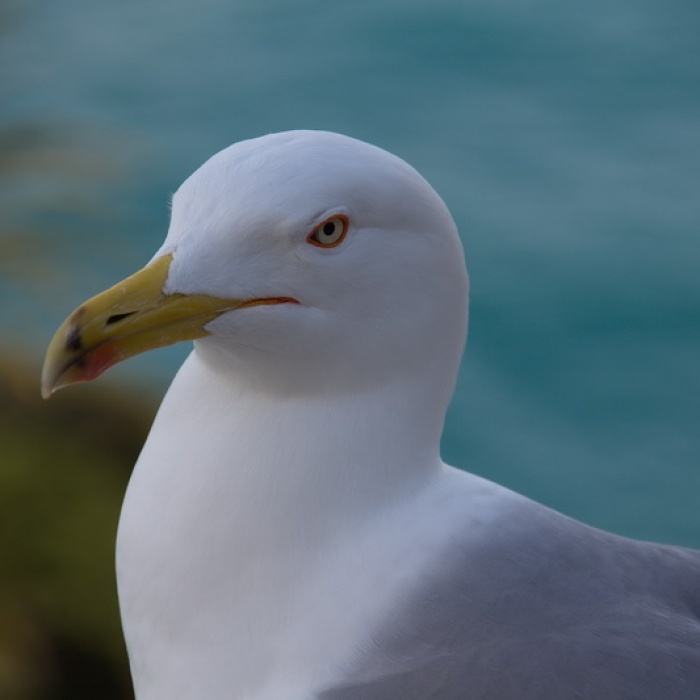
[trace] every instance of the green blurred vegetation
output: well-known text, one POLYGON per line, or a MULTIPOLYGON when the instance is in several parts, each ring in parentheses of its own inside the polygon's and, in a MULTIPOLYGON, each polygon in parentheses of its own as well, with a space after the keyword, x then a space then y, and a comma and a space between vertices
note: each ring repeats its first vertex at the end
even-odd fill
POLYGON ((130 471, 150 425, 156 406, 102 387, 77 388, 44 402, 39 397, 37 372, 7 359, 0 361, 0 697, 6 700, 79 700, 90 698, 120 700, 132 697, 120 627, 114 577, 113 551, 119 509, 130 471))

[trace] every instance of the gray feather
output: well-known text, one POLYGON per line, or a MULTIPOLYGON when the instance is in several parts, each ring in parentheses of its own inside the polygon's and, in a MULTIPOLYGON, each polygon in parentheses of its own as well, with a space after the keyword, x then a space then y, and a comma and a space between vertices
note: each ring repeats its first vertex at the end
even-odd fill
POLYGON ((342 680, 318 694, 318 700, 694 700, 700 699, 700 551, 633 541, 596 530, 532 503, 504 526, 503 522, 477 549, 457 539, 436 557, 434 571, 426 571, 408 598, 395 607, 358 655, 342 680))

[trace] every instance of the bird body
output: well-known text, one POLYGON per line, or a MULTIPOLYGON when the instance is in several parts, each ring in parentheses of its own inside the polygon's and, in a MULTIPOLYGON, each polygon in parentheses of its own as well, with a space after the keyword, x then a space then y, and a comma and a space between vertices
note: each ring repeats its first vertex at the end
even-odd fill
POLYGON ((208 410, 216 411, 216 422, 206 413, 184 430, 181 410, 187 403, 166 399, 135 470, 123 508, 117 550, 119 593, 139 700, 171 697, 187 688, 192 697, 223 698, 234 687, 241 698, 310 698, 356 660, 357 650, 367 646, 397 598, 410 594, 413 583, 447 538, 464 531, 478 537, 502 509, 501 490, 490 483, 442 465, 436 455, 429 465, 413 451, 413 440, 398 431, 375 436, 380 424, 373 414, 408 404, 387 392, 386 402, 374 404, 359 423, 356 406, 336 406, 330 402, 315 407, 292 399, 282 404, 268 400, 255 401, 226 383, 194 351, 172 386, 177 398, 208 386, 208 410), (346 415, 355 418, 356 439, 363 435, 379 452, 365 455, 342 429, 346 415), (222 454, 221 462, 200 459, 204 444, 207 454, 222 454), (158 446, 167 436, 169 447, 165 454, 158 446), (317 432, 334 439, 318 440, 317 432), (175 629, 164 620, 178 621, 175 629))
POLYGON ((442 463, 438 447, 466 336, 468 280, 457 230, 442 200, 413 168, 382 150, 336 134, 302 131, 271 135, 232 146, 210 160, 175 193, 169 235, 147 268, 75 310, 51 343, 44 375, 45 391, 95 377, 113 363, 143 350, 186 338, 196 345, 168 391, 130 481, 119 526, 117 557, 119 596, 137 700, 565 700, 687 700, 700 698, 700 552, 637 542, 595 530, 497 485, 442 463))

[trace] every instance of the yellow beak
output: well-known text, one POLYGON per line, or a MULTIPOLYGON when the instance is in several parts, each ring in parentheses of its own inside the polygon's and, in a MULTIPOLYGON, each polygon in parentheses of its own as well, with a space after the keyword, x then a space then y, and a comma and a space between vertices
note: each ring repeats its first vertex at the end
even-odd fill
POLYGON ((205 326, 224 312, 239 308, 264 304, 297 303, 294 299, 281 297, 249 300, 218 298, 204 295, 166 294, 163 290, 172 260, 172 255, 166 255, 104 292, 94 297, 77 308, 58 329, 48 348, 42 374, 42 397, 47 398, 55 391, 70 384, 93 380, 114 364, 147 350, 170 345, 183 340, 192 340, 209 335, 205 326))

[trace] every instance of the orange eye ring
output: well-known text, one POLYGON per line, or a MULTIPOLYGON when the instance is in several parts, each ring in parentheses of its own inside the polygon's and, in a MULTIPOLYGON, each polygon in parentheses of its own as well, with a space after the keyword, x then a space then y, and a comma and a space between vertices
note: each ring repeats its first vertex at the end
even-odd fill
POLYGON ((318 247, 325 248, 332 248, 341 244, 346 236, 349 226, 349 220, 347 216, 343 214, 336 214, 329 217, 316 226, 307 236, 307 242, 318 247))

